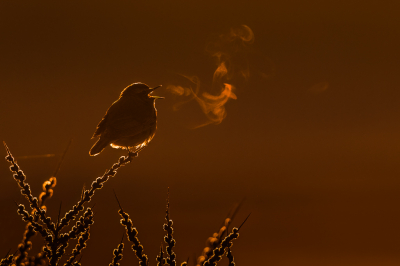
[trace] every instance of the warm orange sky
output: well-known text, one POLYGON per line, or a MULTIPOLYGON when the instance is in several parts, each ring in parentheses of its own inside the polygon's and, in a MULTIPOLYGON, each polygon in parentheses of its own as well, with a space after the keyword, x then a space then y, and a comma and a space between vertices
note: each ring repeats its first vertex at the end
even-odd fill
MULTIPOLYGON (((364 1, 184 1, 141 3, 134 1, 104 1, 56 3, 48 1, 26 3, 2 0, 0 4, 0 91, 0 139, 5 140, 15 156, 57 154, 55 158, 19 159, 35 194, 39 194, 42 182, 52 174, 69 140, 75 138, 58 177, 58 184, 48 206, 50 214, 55 217, 61 200, 64 213, 77 201, 83 184, 87 186, 125 152, 108 148, 97 157, 89 157, 88 152, 94 141, 90 139, 98 122, 123 88, 134 82, 143 82, 152 87, 190 84, 181 75, 198 76, 204 86, 210 85, 216 64, 205 49, 233 27, 248 26, 254 31, 255 40, 248 55, 250 74, 248 82, 238 81, 235 89, 236 100, 230 99, 226 105, 227 116, 221 124, 189 129, 195 124, 206 120, 195 100, 175 112, 172 107, 182 99, 162 88, 157 93, 167 99, 157 102, 158 128, 155 138, 132 164, 124 168, 95 195, 96 213, 91 238, 81 260, 84 265, 110 264, 112 250, 119 243, 122 232, 112 189, 116 189, 125 210, 130 214, 153 266, 163 234, 162 227, 167 186, 171 194, 171 217, 174 221, 179 264, 189 256, 200 253, 205 241, 218 227, 233 204, 247 198, 233 225, 238 225, 252 212, 232 250, 238 265, 347 265, 356 266, 398 265, 400 261, 400 175, 399 78, 400 4, 395 1, 368 2, 364 1)), ((5 161, 0 160, 0 254, 6 254, 9 249, 15 250, 22 237, 24 224, 16 212, 13 200, 24 203, 5 161)), ((133 253, 126 248, 123 264, 136 263, 133 253)), ((41 239, 34 241, 34 249, 40 247, 41 239)))

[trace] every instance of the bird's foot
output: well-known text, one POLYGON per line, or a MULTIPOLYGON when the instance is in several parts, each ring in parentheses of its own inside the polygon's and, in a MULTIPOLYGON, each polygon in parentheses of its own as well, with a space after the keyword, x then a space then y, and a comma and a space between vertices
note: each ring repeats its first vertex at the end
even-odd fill
POLYGON ((130 148, 127 147, 128 153, 128 157, 130 158, 137 157, 138 156, 138 152, 130 149, 130 148))

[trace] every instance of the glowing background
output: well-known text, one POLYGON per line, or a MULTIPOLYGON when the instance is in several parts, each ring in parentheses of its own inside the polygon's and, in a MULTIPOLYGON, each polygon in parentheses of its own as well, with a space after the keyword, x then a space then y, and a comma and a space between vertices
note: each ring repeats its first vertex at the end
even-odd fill
MULTIPOLYGON (((400 31, 399 4, 394 1, 367 2, 353 1, 205 1, 197 2, 179 1, 142 4, 131 1, 104 1, 57 3, 50 1, 23 4, 2 0, 0 4, 0 91, 0 139, 6 141, 15 156, 62 153, 71 137, 74 141, 59 174, 53 198, 48 203, 49 213, 55 218, 61 200, 64 213, 79 197, 83 183, 88 185, 123 153, 109 148, 95 158, 89 157, 88 152, 94 141, 90 139, 98 122, 125 86, 138 80, 152 86, 184 85, 181 75, 197 75, 203 83, 210 83, 216 61, 205 52, 206 45, 235 26, 248 25, 256 35, 253 47, 261 56, 252 58, 249 81, 235 89, 236 100, 231 100, 226 104, 227 116, 222 123, 190 130, 191 121, 203 121, 204 117, 197 104, 185 105, 185 109, 175 112, 172 107, 178 100, 176 96, 161 88, 157 93, 167 99, 157 102, 158 130, 152 142, 131 165, 125 167, 95 195, 95 219, 87 249, 83 253, 82 264, 93 265, 111 262, 112 250, 119 243, 122 231, 112 190, 116 190, 124 207, 131 215, 150 261, 154 263, 163 234, 162 228, 167 187, 171 190, 171 217, 174 221, 178 262, 201 252, 206 238, 216 230, 233 204, 247 198, 233 225, 237 225, 252 212, 233 248, 237 265, 398 265, 400 261, 400 144, 399 37, 400 31), (266 75, 257 74, 258 69, 266 75)), ((24 225, 17 213, 13 200, 24 202, 4 160, 0 160, 0 254, 16 248, 22 237, 24 225)), ((33 190, 39 195, 42 182, 54 172, 60 155, 52 158, 20 159, 19 164, 27 175, 33 190)), ((137 263, 131 252, 125 249, 123 264, 137 263)), ((34 244, 34 249, 42 245, 39 239, 34 244)))

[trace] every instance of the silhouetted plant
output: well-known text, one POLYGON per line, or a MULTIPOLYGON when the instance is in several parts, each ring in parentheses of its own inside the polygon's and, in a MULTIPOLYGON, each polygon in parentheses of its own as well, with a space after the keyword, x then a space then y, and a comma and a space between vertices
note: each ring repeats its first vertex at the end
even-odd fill
POLYGON ((235 205, 232 209, 227 215, 227 216, 220 227, 217 232, 213 233, 213 235, 206 240, 206 245, 202 252, 202 254, 197 258, 197 262, 196 266, 202 266, 207 259, 211 256, 212 256, 214 249, 220 245, 222 240, 228 229, 234 217, 235 217, 243 202, 243 199, 242 202, 238 204, 235 205))
POLYGON ((139 240, 137 236, 138 232, 136 228, 133 225, 133 223, 129 216, 129 214, 123 211, 122 207, 116 195, 115 196, 117 200, 117 201, 120 208, 118 212, 122 218, 120 222, 125 228, 128 240, 133 243, 132 245, 132 249, 134 252, 139 261, 139 265, 143 266, 147 266, 148 262, 148 257, 143 252, 144 249, 139 240))
POLYGON ((122 260, 123 256, 122 254, 123 252, 124 245, 123 240, 123 236, 119 245, 118 245, 116 249, 113 250, 113 259, 112 263, 109 264, 109 266, 120 266, 120 265, 119 261, 122 260))
MULTIPOLYGON (((95 179, 89 189, 83 189, 80 199, 60 220, 60 212, 55 223, 47 214, 47 208, 43 203, 53 195, 53 188, 57 185, 56 174, 60 166, 59 165, 54 175, 43 183, 43 189, 38 198, 34 197, 25 175, 15 160, 5 142, 3 142, 7 153, 6 160, 11 164, 10 169, 23 195, 29 203, 30 212, 25 205, 16 203, 17 207, 17 212, 27 224, 22 240, 15 254, 7 254, 0 262, 0 266, 32 266, 47 265, 54 266, 59 265, 61 259, 65 254, 67 246, 72 245, 72 240, 78 240, 63 266, 81 266, 80 260, 76 260, 86 246, 90 235, 90 228, 94 221, 93 207, 89 207, 81 214, 84 209, 84 204, 90 202, 96 190, 101 189, 106 181, 111 177, 115 176, 119 168, 131 162, 138 154, 129 152, 128 156, 121 156, 118 161, 102 176, 95 179), (42 237, 45 243, 40 253, 35 256, 28 256, 28 252, 32 246, 31 238, 37 233, 42 237), (74 220, 77 220, 68 232, 65 228, 74 220)), ((216 265, 224 255, 228 257, 230 266, 235 265, 231 249, 233 240, 239 236, 239 228, 233 228, 232 233, 223 238, 237 209, 234 214, 225 219, 224 225, 207 242, 207 246, 197 261, 197 265, 216 265)), ((169 205, 169 191, 168 194, 165 221, 163 228, 166 233, 164 237, 165 247, 165 253, 161 244, 160 252, 156 259, 158 266, 168 265, 176 266, 176 255, 173 250, 176 241, 173 237, 173 222, 170 218, 169 205)), ((128 213, 123 210, 117 196, 115 195, 120 208, 118 212, 121 217, 120 223, 124 226, 128 241, 132 242, 132 248, 141 266, 148 266, 149 262, 148 257, 144 253, 144 249, 137 236, 139 232, 133 225, 128 213)), ((119 266, 123 256, 123 239, 113 252, 113 258, 109 266, 119 266)), ((185 260, 180 266, 187 266, 189 260, 185 260)))
POLYGON ((9 254, 11 250, 9 250, 6 255, 5 258, 1 259, 0 264, 0 266, 12 265, 11 264, 14 258, 14 254, 9 254))
POLYGON ((176 266, 176 260, 175 262, 176 255, 173 251, 173 247, 174 247, 176 242, 174 238, 173 237, 173 229, 172 224, 173 226, 173 222, 169 217, 169 193, 168 191, 167 203, 166 212, 166 216, 165 218, 166 222, 163 226, 164 232, 165 230, 167 234, 164 238, 165 243, 167 244, 166 248, 167 254, 166 263, 171 266, 176 266))

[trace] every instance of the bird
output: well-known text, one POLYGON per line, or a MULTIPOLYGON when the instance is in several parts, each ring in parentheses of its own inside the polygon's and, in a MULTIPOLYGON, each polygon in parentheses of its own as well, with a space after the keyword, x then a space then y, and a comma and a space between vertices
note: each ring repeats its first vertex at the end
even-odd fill
POLYGON ((162 85, 151 88, 144 83, 138 82, 127 86, 121 93, 118 99, 109 107, 104 116, 97 126, 92 138, 99 137, 97 141, 92 147, 89 152, 89 156, 95 156, 100 153, 109 145, 114 148, 127 149, 129 153, 136 153, 146 146, 154 137, 156 130, 157 111, 155 107, 155 100, 165 98, 158 96, 153 96, 151 93, 162 85))

